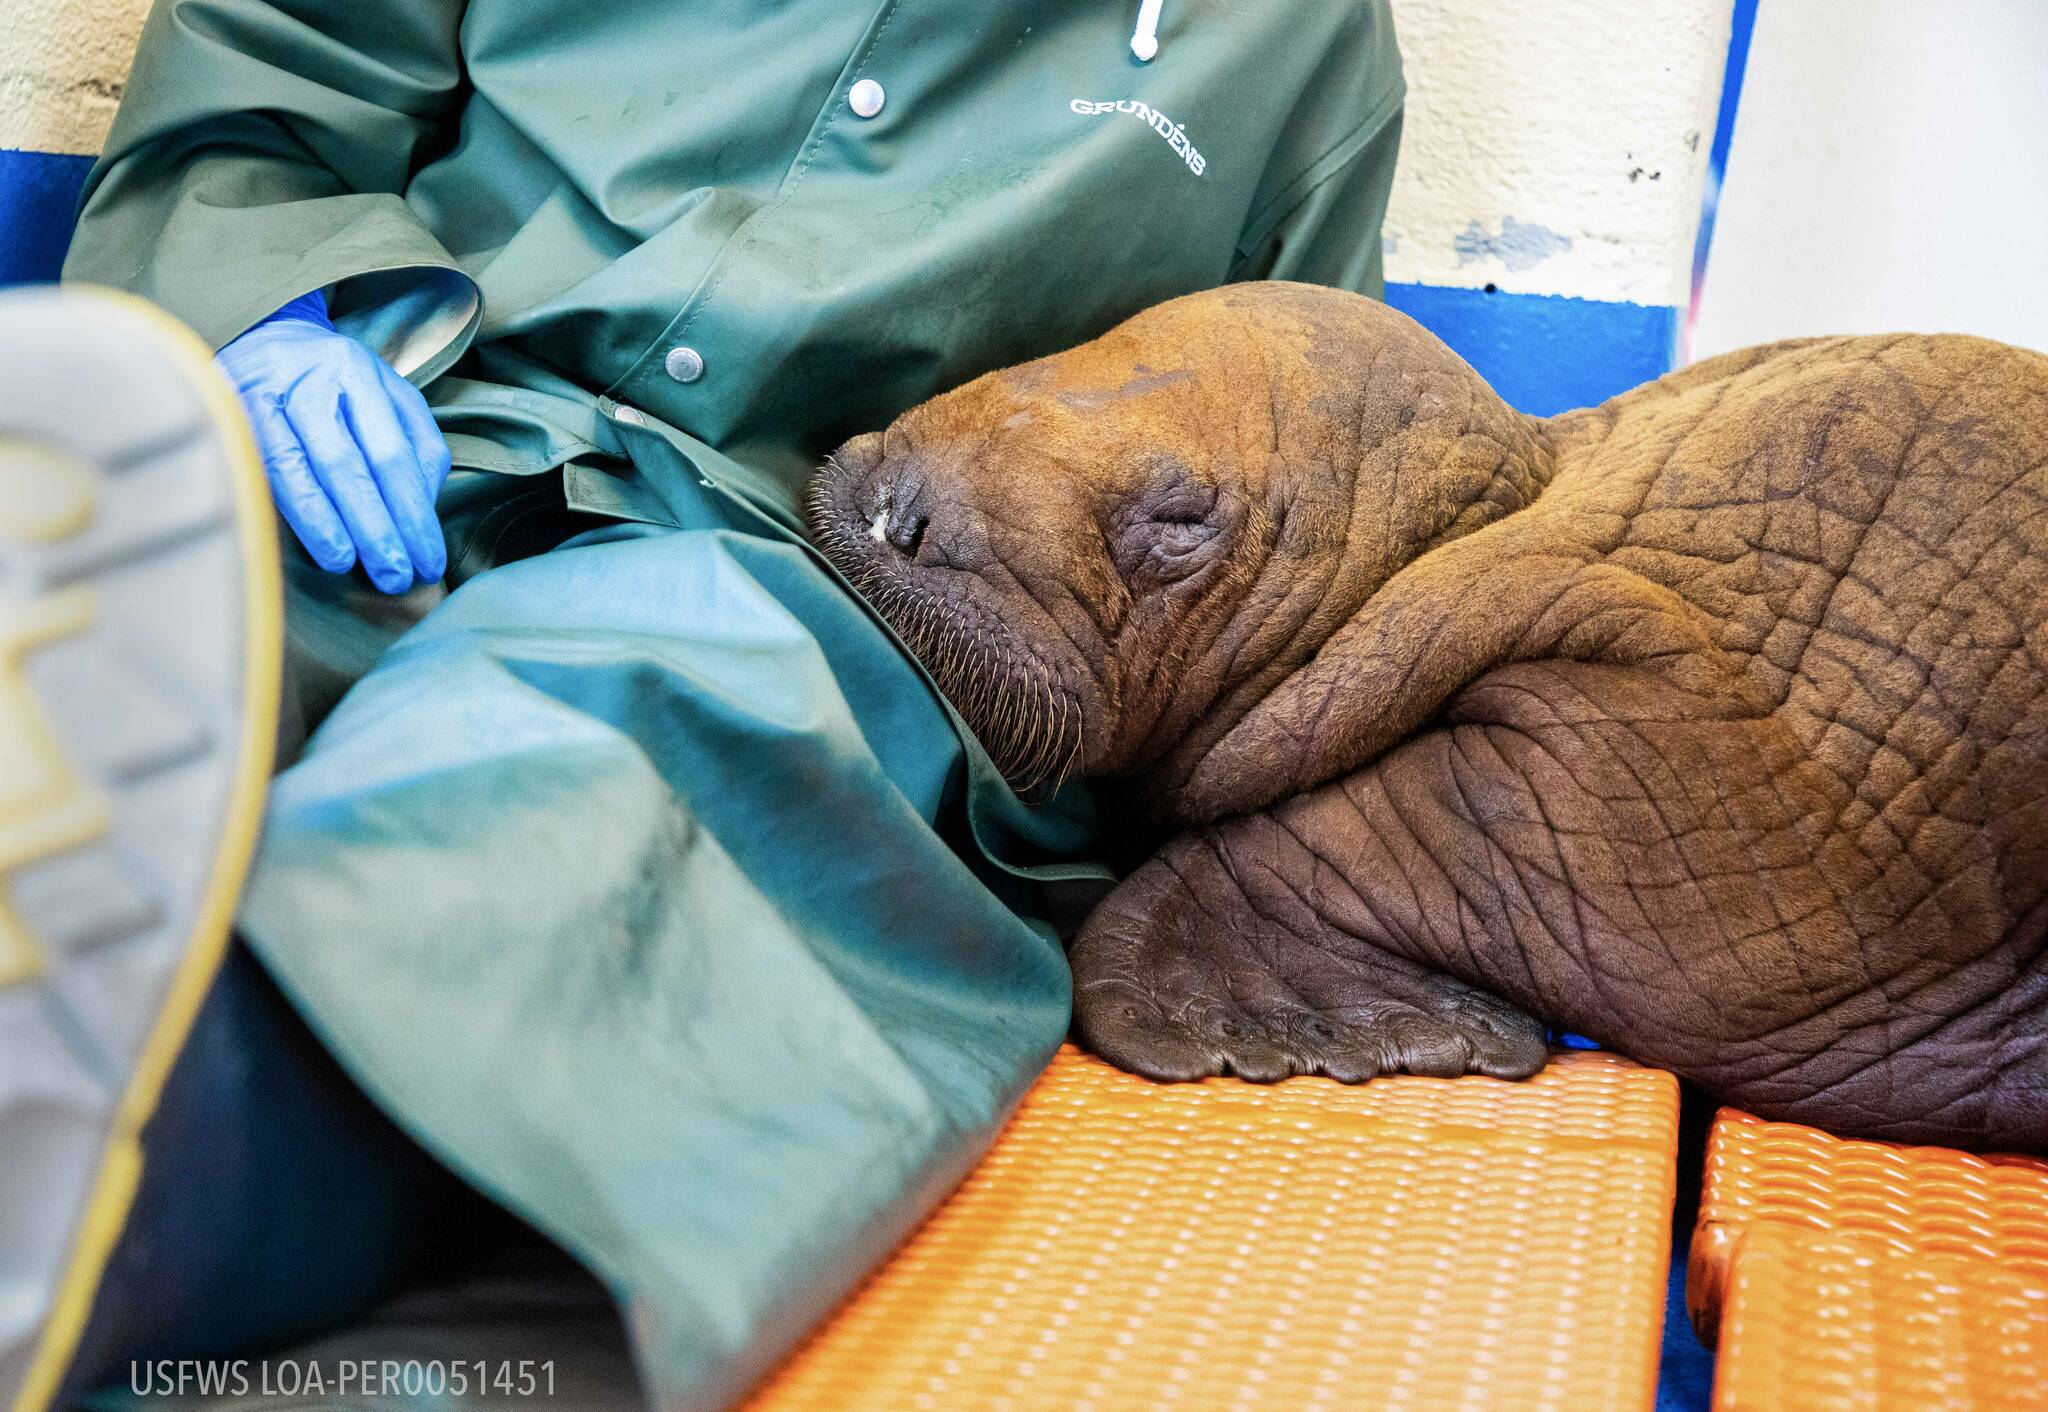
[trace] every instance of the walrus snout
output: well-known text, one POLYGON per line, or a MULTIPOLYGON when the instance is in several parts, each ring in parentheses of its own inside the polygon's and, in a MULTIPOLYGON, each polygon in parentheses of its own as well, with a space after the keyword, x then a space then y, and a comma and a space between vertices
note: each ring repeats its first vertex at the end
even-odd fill
MULTIPOLYGON (((1043 545, 1056 540, 1030 518, 1046 497, 1005 493, 1016 487, 985 441, 954 427, 898 423, 889 433, 858 436, 835 451, 815 475, 805 500, 807 528, 820 551, 891 627, 979 737, 999 771, 1021 792, 1059 780, 1083 764, 1088 723, 1108 718, 1109 699, 1075 644, 1086 630, 1085 612, 1037 603, 1026 585, 1057 580, 1041 559, 1043 545), (1051 615, 1063 608, 1078 618, 1064 626, 1051 615)), ((1072 501, 1052 501, 1060 512, 1083 513, 1072 501)))
POLYGON ((916 559, 932 521, 931 507, 937 498, 926 475, 915 464, 891 463, 883 454, 880 434, 869 434, 852 439, 832 455, 816 475, 805 503, 810 533, 842 571, 851 573, 856 563, 870 555, 891 551, 906 560, 916 559))
POLYGON ((833 546, 856 536, 862 527, 859 506, 860 493, 880 465, 880 434, 867 434, 853 438, 837 448, 815 472, 805 494, 804 514, 813 539, 837 562, 839 556, 832 552, 833 546))
POLYGON ((873 532, 885 542, 907 557, 915 558, 930 518, 921 511, 899 508, 894 508, 884 517, 878 516, 873 532))
POLYGON ((924 478, 913 470, 906 473, 883 471, 877 475, 873 488, 873 509, 867 517, 865 532, 868 539, 893 549, 907 559, 915 560, 931 520, 927 507, 930 499, 924 478))

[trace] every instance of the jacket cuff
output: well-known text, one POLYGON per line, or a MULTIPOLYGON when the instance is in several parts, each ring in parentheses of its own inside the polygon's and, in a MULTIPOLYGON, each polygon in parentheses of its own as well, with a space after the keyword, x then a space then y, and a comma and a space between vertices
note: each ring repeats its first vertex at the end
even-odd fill
POLYGON ((472 279, 448 265, 413 265, 360 272, 339 278, 329 292, 330 314, 338 331, 360 340, 416 385, 425 386, 454 364, 468 347, 481 323, 481 297, 472 279))
POLYGON ((118 283, 158 303, 190 325, 216 351, 296 298, 324 289, 336 329, 362 340, 411 380, 423 386, 460 359, 482 321, 479 289, 399 196, 353 194, 282 203, 230 213, 214 208, 202 229, 186 229, 193 207, 182 205, 134 278, 107 280, 89 251, 67 268, 66 276, 118 283))

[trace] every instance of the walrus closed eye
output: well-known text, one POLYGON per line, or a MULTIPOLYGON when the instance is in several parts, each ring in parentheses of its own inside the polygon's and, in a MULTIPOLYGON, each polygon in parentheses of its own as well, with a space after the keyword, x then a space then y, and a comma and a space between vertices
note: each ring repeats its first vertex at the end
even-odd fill
POLYGON ((1156 1077, 1531 1073, 1545 1061, 1544 1022, 1685 1075, 1752 1111, 1874 1137, 2017 1149, 2048 1149, 2048 357, 1964 337, 1837 338, 1784 343, 1715 358, 1583 412, 1525 418, 1419 326, 1370 300, 1302 285, 1234 285, 1158 306, 1082 348, 978 379, 841 448, 813 486, 811 523, 824 550, 904 635, 1013 781, 1027 786, 1075 772, 1126 777, 1174 837, 1100 905, 1072 947, 1080 1036, 1113 1063, 1156 1077))

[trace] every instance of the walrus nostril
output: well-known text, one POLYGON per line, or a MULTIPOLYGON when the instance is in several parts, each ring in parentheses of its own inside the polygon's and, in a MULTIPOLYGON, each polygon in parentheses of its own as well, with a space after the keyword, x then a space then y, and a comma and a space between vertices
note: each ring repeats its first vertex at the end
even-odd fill
POLYGON ((889 544, 906 556, 914 556, 919 548, 928 523, 928 515, 914 511, 898 511, 888 522, 885 538, 889 544))

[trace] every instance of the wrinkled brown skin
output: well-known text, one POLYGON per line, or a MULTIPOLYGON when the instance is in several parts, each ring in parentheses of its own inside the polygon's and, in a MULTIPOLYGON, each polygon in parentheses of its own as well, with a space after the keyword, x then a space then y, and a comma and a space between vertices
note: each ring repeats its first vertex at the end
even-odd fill
POLYGON ((904 634, 1012 778, 1026 786, 1071 770, 1126 777, 1176 836, 1101 904, 1073 946, 1079 1034, 1110 1061, 1152 1077, 1532 1073, 1546 1058, 1541 1020, 1688 1077, 1751 1111, 1862 1136, 2030 1151, 2048 1142, 2048 358, 1973 338, 1905 336, 1798 340, 1721 356, 1590 409, 1542 421, 1517 414, 1419 325, 1367 299, 1303 285, 1234 285, 1156 307, 1085 347, 976 380, 843 447, 813 487, 812 526, 826 551, 904 634))

